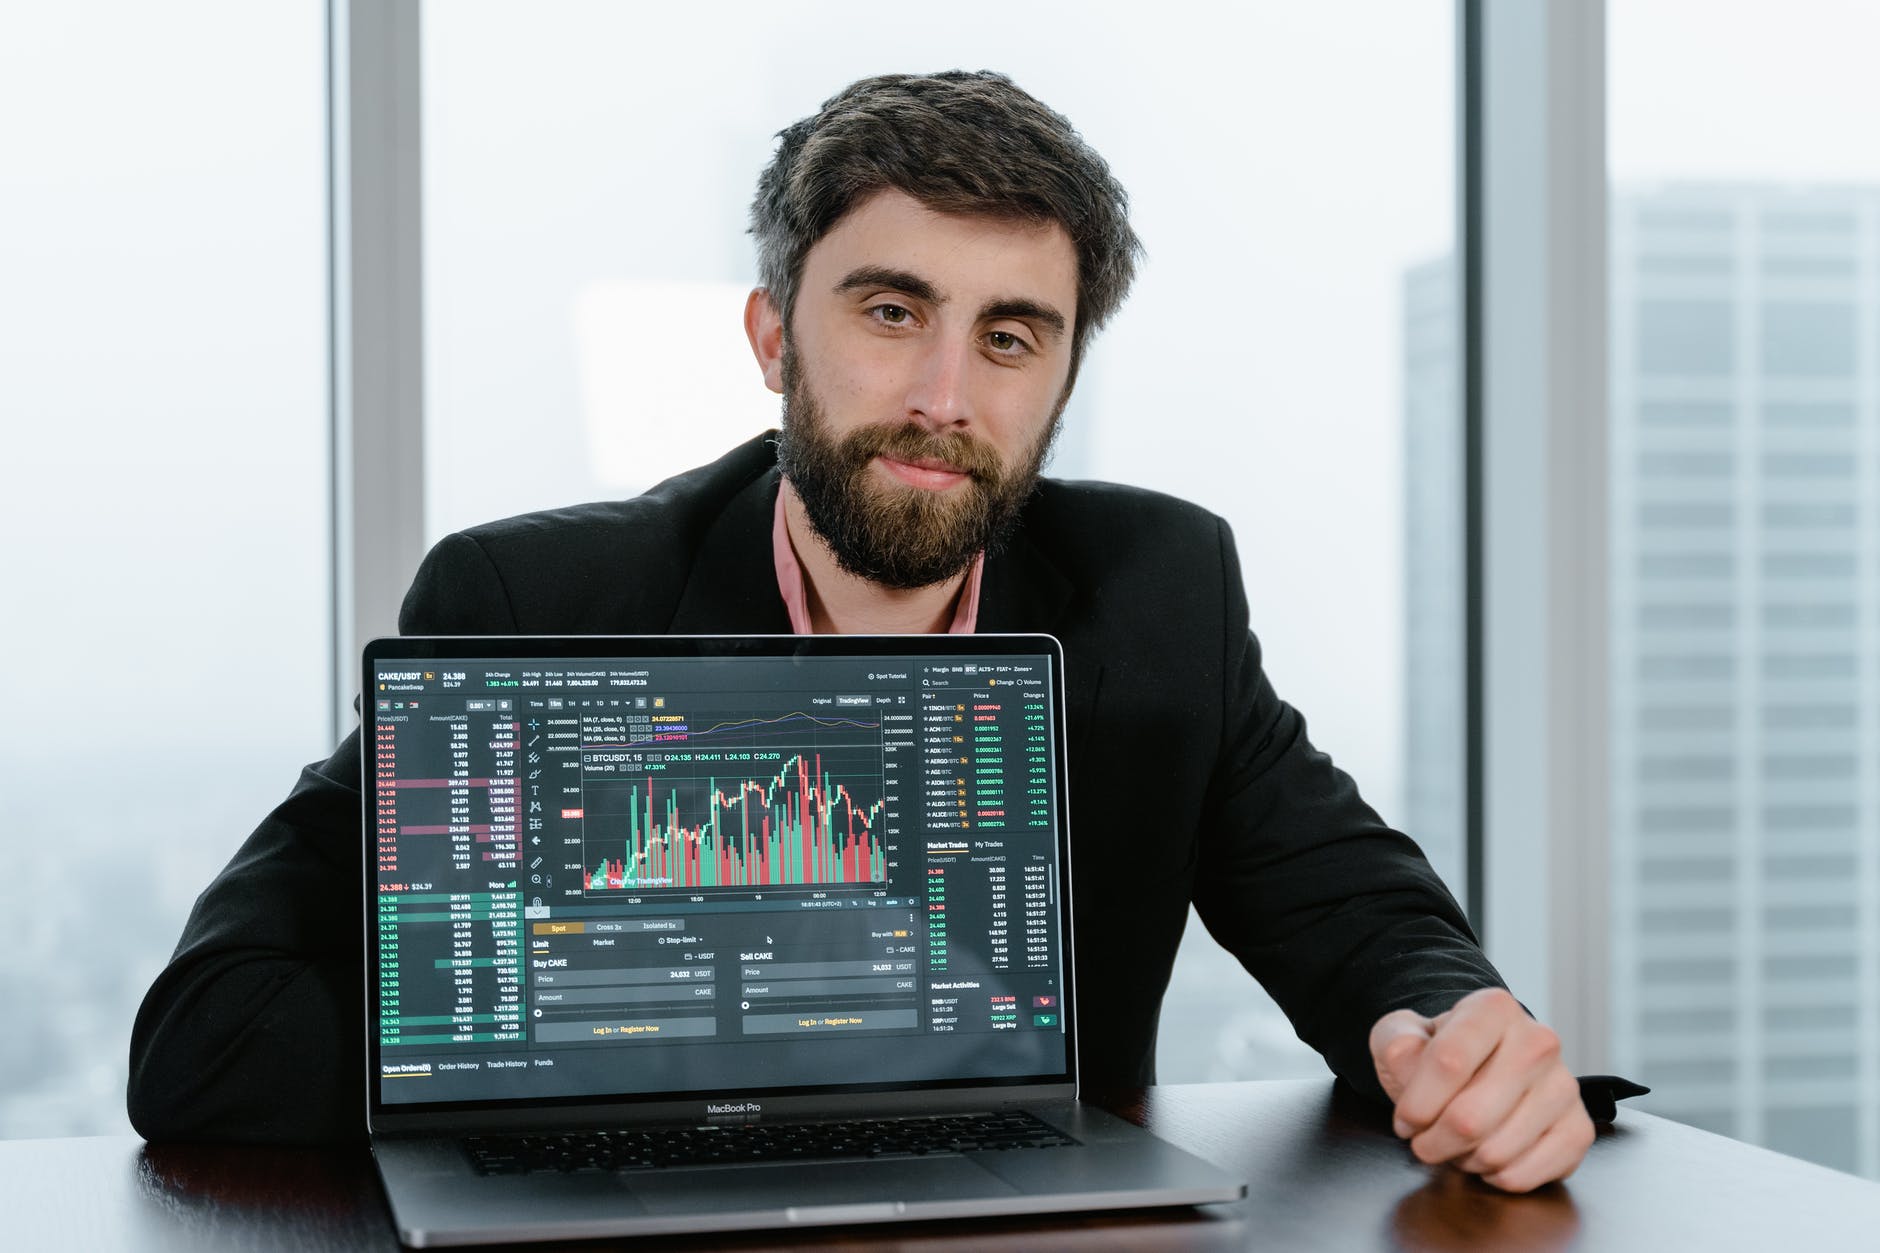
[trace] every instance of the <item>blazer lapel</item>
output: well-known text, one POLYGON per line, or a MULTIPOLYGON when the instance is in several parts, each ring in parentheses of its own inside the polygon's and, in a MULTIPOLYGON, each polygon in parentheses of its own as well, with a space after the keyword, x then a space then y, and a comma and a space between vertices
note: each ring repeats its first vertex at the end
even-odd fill
POLYGON ((791 624, 778 587, 771 538, 779 476, 774 468, 753 481, 729 501, 701 543, 686 586, 666 632, 670 634, 791 634, 791 624))
POLYGON ((1063 571, 1021 530, 1004 553, 986 560, 977 625, 978 633, 1048 633, 1065 643, 1067 738, 1072 760, 1076 760, 1092 727, 1104 666, 1096 657, 1079 653, 1074 647, 1076 587, 1063 571))

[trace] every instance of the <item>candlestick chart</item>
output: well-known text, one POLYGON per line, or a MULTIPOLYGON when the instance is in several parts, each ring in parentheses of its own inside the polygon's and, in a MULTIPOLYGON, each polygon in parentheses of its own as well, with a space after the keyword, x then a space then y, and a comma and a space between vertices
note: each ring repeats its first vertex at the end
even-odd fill
POLYGON ((881 831, 885 805, 882 746, 878 722, 792 713, 777 717, 664 723, 656 737, 586 745, 599 766, 585 772, 584 887, 589 893, 782 885, 867 886, 887 878, 881 831))

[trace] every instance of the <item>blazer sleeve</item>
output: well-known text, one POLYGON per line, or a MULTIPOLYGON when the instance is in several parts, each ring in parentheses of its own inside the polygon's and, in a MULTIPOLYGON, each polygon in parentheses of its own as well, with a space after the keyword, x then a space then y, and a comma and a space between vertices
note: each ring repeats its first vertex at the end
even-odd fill
POLYGON ((1223 657, 1226 700, 1223 737, 1205 809, 1194 903, 1208 931, 1258 979, 1289 1017, 1299 1037, 1320 1052, 1337 1075, 1377 1100, 1384 1097, 1369 1053, 1368 1032, 1382 1014, 1401 1007, 1434 1016, 1474 989, 1503 985, 1454 899, 1413 840, 1387 826, 1361 798, 1353 780, 1308 741, 1304 717, 1278 697, 1262 669, 1259 644, 1248 629, 1245 593, 1232 537, 1225 523, 1218 523, 1227 609, 1223 657))
MULTIPOLYGON (((266 817, 194 904, 172 959, 146 994, 132 1029, 127 1102, 131 1122, 146 1139, 323 1144, 361 1142, 365 1134, 363 849, 359 741, 355 730, 326 761, 308 766, 285 801, 266 817)), ((501 634, 515 632, 515 621, 499 574, 475 540, 457 534, 441 542, 426 558, 400 613, 403 634, 501 634)))

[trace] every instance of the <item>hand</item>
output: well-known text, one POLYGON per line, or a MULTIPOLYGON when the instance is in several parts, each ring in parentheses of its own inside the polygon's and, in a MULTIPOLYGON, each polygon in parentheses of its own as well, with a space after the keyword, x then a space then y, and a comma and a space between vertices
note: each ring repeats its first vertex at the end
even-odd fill
POLYGON ((1395 1106, 1393 1126, 1419 1160, 1430 1164, 1449 1162, 1503 1190, 1525 1192, 1573 1173, 1593 1141, 1594 1129, 1580 1098, 1577 1081, 1561 1061, 1558 1035, 1528 1016, 1509 991, 1483 988, 1462 998, 1448 1011, 1432 1019, 1406 1009, 1385 1014, 1371 1030, 1370 1046, 1380 1082, 1395 1106))

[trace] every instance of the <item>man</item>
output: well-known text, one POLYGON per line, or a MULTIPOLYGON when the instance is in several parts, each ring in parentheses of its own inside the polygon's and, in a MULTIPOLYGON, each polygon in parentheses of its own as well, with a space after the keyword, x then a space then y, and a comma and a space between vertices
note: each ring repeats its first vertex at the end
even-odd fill
MULTIPOLYGON (((1552 1032, 1526 1016, 1479 950, 1461 914, 1412 842, 1380 822, 1265 681, 1226 524, 1194 506, 1143 491, 1038 477, 1089 338, 1124 299, 1138 250, 1120 186, 1065 121, 997 74, 864 79, 785 132, 752 207, 763 285, 749 297, 744 325, 767 384, 785 397, 781 436, 756 440, 635 500, 515 518, 446 538, 425 560, 400 616, 407 633, 527 633, 1051 631, 1064 641, 1084 1003, 1080 1052, 1090 1088, 1150 1083, 1159 1005, 1191 900, 1212 933, 1259 978, 1342 1079, 1394 1103, 1394 1127, 1424 1162, 1451 1162, 1513 1191, 1569 1175, 1591 1142, 1592 1129, 1552 1032)), ((361 1136, 357 736, 304 777, 197 903, 175 956, 146 999, 132 1041, 131 1117, 147 1136, 336 1140, 361 1136)))

